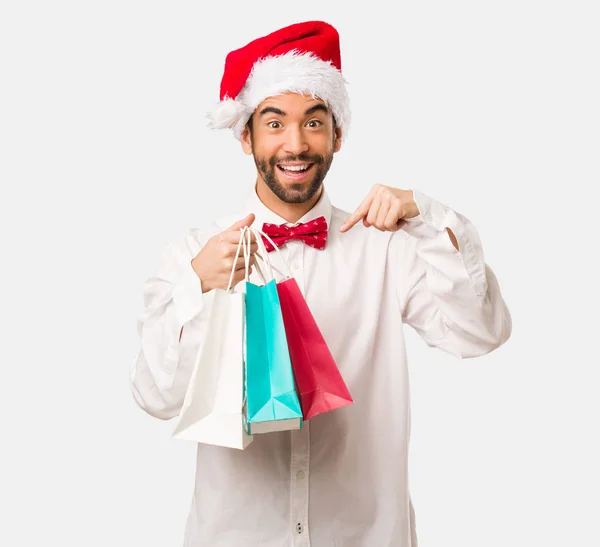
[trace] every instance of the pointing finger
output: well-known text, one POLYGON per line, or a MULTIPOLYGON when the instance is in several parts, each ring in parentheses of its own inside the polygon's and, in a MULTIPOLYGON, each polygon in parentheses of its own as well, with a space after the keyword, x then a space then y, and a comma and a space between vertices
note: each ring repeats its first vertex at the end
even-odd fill
POLYGON ((372 191, 363 201, 355 211, 343 224, 340 229, 341 232, 346 232, 351 228, 360 220, 367 215, 374 197, 372 191))

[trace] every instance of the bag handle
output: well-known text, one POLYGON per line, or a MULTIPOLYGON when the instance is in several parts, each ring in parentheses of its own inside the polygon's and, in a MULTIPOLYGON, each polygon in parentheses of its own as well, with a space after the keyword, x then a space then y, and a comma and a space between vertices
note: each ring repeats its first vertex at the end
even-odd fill
MULTIPOLYGON (((273 270, 280 274, 285 280, 292 277, 291 270, 280 249, 269 236, 259 229, 246 226, 240 228, 240 237, 233 263, 227 289, 230 294, 233 290, 232 283, 238 258, 240 257, 240 251, 243 251, 245 267, 245 281, 249 282, 249 269, 251 238, 251 234, 254 233, 259 247, 263 254, 256 253, 257 257, 267 266, 269 275, 269 281, 274 279, 273 270), (273 247, 277 252, 282 262, 285 266, 286 272, 283 272, 278 268, 272 264, 265 244, 262 235, 273 247)), ((255 266, 263 284, 267 283, 266 277, 261 268, 257 259, 255 266)))
MULTIPOLYGON (((245 274, 245 281, 249 282, 250 253, 251 243, 251 238, 252 232, 249 227, 245 227, 247 234, 247 238, 245 238, 243 246, 244 250, 245 274)), ((266 284, 267 282, 258 262, 256 260, 255 265, 256 269, 263 283, 266 284)))
POLYGON ((263 257, 268 255, 264 242, 256 229, 248 228, 255 236, 259 250, 256 254, 258 259, 260 259, 266 267, 267 269, 269 281, 273 280, 274 277, 273 272, 273 266, 270 261, 263 257))
POLYGON ((278 246, 273 241, 270 237, 258 228, 249 227, 248 230, 251 230, 255 235, 260 249, 265 252, 263 255, 256 253, 259 259, 268 266, 271 280, 273 279, 273 270, 274 270, 286 279, 291 278, 292 276, 291 270, 289 265, 278 246), (278 268, 272 264, 264 241, 260 236, 263 236, 272 246, 277 252, 282 262, 285 266, 286 272, 283 272, 278 268))
POLYGON ((238 245, 234 259, 230 276, 227 288, 227 293, 231 293, 233 289, 232 285, 233 275, 234 277, 235 268, 238 259, 244 242, 244 236, 246 231, 249 227, 242 227, 240 230, 240 237, 238 245))

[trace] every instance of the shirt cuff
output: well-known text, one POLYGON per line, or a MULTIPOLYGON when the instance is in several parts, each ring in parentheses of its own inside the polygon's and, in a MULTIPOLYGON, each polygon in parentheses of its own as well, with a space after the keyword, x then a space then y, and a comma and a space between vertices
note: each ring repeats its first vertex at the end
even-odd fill
POLYGON ((443 241, 448 244, 446 246, 451 252, 458 252, 447 233, 446 228, 450 228, 456 237, 455 227, 457 223, 455 213, 449 208, 416 190, 412 190, 415 203, 420 213, 414 217, 405 219, 405 224, 401 227, 404 231, 417 238, 434 238, 439 237, 441 232, 444 232, 443 241))
MULTIPOLYGON (((469 220, 452 209, 416 190, 412 190, 415 202, 419 210, 419 215, 406 219, 401 229, 414 237, 431 242, 426 245, 427 251, 446 250, 457 255, 461 259, 472 282, 476 294, 483 295, 487 292, 486 272, 482 246, 477 232, 469 220), (447 232, 446 228, 450 229, 456 238, 459 249, 454 246, 447 232)), ((421 248, 426 251, 422 244, 421 248)))
POLYGON ((190 261, 184 269, 183 274, 176 285, 173 288, 172 294, 177 322, 179 325, 183 325, 196 316, 202 309, 204 302, 201 281, 192 266, 190 261))
POLYGON ((190 262, 184 269, 183 274, 175 285, 172 290, 173 312, 170 316, 169 325, 169 330, 171 338, 171 342, 166 349, 163 366, 163 374, 166 374, 163 387, 168 387, 167 383, 173 381, 175 371, 180 353, 180 332, 182 327, 202 311, 204 303, 204 297, 200 280, 193 269, 190 262))

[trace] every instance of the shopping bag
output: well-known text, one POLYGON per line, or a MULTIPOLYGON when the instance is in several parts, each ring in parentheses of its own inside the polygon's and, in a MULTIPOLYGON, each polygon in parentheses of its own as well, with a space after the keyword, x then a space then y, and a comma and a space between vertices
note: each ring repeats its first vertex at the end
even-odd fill
MULTIPOLYGON (((302 412, 296 390, 276 284, 271 267, 267 259, 263 285, 258 285, 246 280, 245 301, 246 323, 246 425, 248 434, 255 434, 286 430, 298 429, 302 427, 302 412)), ((267 253, 259 234, 256 238, 264 257, 267 253)), ((253 228, 249 228, 247 234, 249 238, 253 228)), ((257 262, 256 266, 260 273, 260 267, 257 262)), ((245 248, 249 249, 249 239, 245 248)))
MULTIPOLYGON (((277 288, 291 361, 301 405, 304 420, 308 420, 319 414, 349 405, 354 402, 320 330, 296 281, 292 276, 286 261, 280 252, 280 257, 287 271, 283 273, 285 279, 277 284, 277 288)), ((279 250, 266 234, 261 233, 275 248, 279 250)))
POLYGON ((242 230, 227 290, 215 289, 205 342, 197 357, 178 421, 172 436, 177 439, 191 440, 197 442, 234 448, 244 450, 252 441, 252 437, 245 430, 243 417, 244 377, 244 293, 234 293, 231 285, 236 262, 243 245, 245 230, 242 230))

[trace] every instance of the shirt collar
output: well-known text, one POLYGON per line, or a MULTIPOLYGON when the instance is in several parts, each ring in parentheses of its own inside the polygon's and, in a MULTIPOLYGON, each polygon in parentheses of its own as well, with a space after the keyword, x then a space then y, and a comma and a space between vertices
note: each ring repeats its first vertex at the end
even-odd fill
MULTIPOLYGON (((261 230, 264 223, 269 223, 278 225, 283 224, 290 226, 300 223, 306 223, 322 216, 324 217, 329 228, 332 214, 332 206, 324 186, 318 202, 314 206, 314 207, 295 223, 290 223, 272 211, 261 201, 256 192, 256 186, 254 185, 248 194, 245 204, 245 208, 246 214, 255 213, 256 219, 253 225, 261 230)), ((229 216, 218 221, 218 225, 225 228, 233 223, 237 219, 229 216)))

